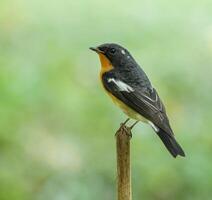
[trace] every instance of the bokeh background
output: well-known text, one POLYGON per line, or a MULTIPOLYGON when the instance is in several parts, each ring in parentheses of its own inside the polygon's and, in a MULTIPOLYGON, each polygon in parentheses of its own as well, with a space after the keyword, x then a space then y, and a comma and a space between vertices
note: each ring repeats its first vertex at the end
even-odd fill
POLYGON ((166 106, 170 120, 178 140, 185 150, 187 157, 173 159, 149 126, 141 123, 134 128, 132 143, 132 166, 133 198, 151 200, 210 200, 212 193, 212 103, 212 0, 193 1, 189 0, 170 1, 164 0, 125 1, 121 0, 115 1, 111 0, 103 1, 98 0, 86 1, 63 0, 59 1, 43 0, 0 0, 0 200, 95 200, 99 199, 106 200, 115 199, 116 193, 115 187, 116 167, 114 134, 120 123, 126 118, 104 93, 99 82, 98 75, 101 66, 97 56, 87 48, 106 42, 115 42, 123 45, 128 48, 146 72, 159 92, 166 106))

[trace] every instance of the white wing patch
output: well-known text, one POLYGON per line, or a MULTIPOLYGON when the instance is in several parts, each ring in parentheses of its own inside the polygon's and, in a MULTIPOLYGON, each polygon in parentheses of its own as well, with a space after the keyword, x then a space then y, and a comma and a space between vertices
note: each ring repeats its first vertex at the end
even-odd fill
POLYGON ((115 80, 114 78, 109 78, 108 81, 109 83, 112 82, 116 84, 116 85, 119 89, 119 91, 133 92, 134 90, 132 87, 125 83, 119 80, 115 80))
POLYGON ((158 132, 160 130, 150 121, 147 122, 151 125, 150 126, 154 129, 154 131, 158 132))
POLYGON ((126 54, 125 51, 125 50, 122 49, 121 52, 124 56, 126 54))

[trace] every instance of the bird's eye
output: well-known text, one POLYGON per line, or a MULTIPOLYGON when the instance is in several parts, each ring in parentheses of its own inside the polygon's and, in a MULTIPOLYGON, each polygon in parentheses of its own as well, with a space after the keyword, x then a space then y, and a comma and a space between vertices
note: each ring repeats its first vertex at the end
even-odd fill
POLYGON ((117 49, 113 48, 111 50, 110 48, 110 53, 113 54, 115 54, 116 50, 117 49))

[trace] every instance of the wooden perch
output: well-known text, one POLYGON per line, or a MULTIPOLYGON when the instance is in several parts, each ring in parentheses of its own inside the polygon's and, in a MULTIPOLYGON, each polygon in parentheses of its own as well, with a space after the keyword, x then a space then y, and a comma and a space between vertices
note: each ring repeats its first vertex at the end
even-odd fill
POLYGON ((130 146, 131 132, 131 128, 128 127, 123 124, 121 124, 121 125, 117 132, 116 133, 116 139, 117 159, 117 192, 118 200, 132 200, 131 183, 131 176, 130 157, 130 146))

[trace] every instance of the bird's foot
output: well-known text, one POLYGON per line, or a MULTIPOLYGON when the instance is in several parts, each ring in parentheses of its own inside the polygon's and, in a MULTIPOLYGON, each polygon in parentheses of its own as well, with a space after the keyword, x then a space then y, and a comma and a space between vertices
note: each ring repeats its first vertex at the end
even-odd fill
MULTIPOLYGON (((116 137, 121 131, 122 133, 125 132, 131 139, 132 137, 131 129, 133 128, 127 126, 126 123, 131 119, 127 118, 124 122, 120 124, 120 128, 118 129, 115 135, 116 137)), ((134 127, 134 124, 133 125, 134 127)))
POLYGON ((120 124, 120 127, 117 131, 115 135, 116 137, 118 133, 119 135, 119 133, 124 131, 131 139, 132 137, 132 132, 131 131, 133 128, 139 121, 137 121, 130 126, 129 127, 125 124, 130 120, 129 117, 126 121, 120 124))
POLYGON ((131 118, 127 118, 124 122, 121 123, 119 128, 116 133, 115 135, 116 137, 118 133, 119 135, 119 132, 126 131, 124 132, 128 132, 127 128, 130 128, 126 126, 126 124, 130 119, 131 118))

